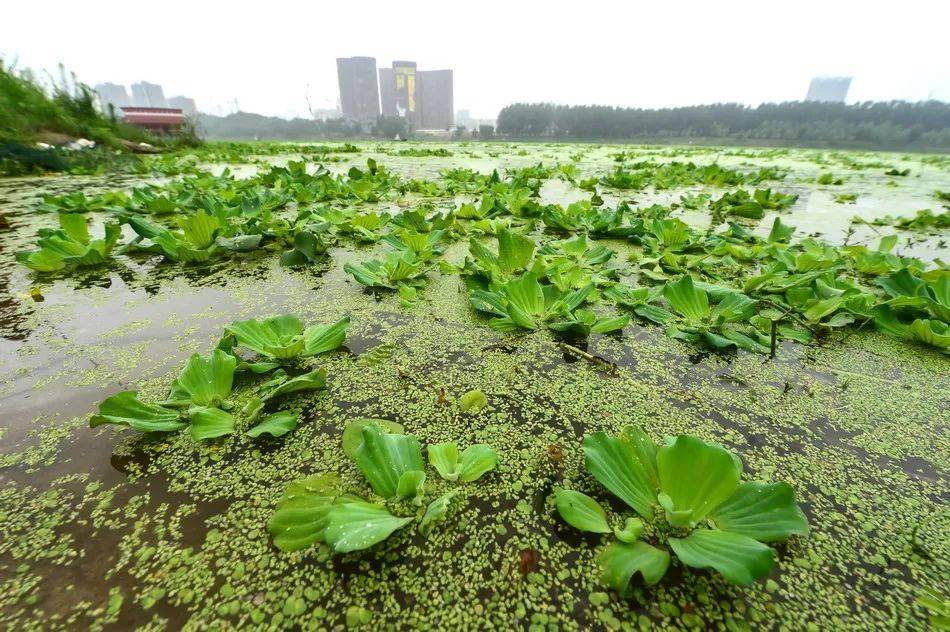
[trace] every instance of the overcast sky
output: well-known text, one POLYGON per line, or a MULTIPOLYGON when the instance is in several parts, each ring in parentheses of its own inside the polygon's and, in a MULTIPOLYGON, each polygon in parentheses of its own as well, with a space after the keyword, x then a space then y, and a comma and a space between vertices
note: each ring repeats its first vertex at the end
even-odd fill
POLYGON ((19 67, 54 68, 61 61, 87 83, 148 81, 162 84, 167 97, 182 94, 196 99, 199 109, 219 114, 234 110, 235 101, 242 110, 280 116, 307 115, 307 95, 313 107, 334 107, 338 97, 335 57, 355 55, 374 56, 381 67, 396 59, 416 60, 420 69, 452 68, 455 72, 455 107, 492 119, 503 105, 520 101, 658 107, 730 101, 748 103, 802 99, 814 75, 853 75, 849 101, 936 98, 950 102, 950 0, 859 1, 839 0, 773 2, 728 0, 691 2, 629 0, 432 2, 396 1, 266 2, 136 1, 16 0, 4 3, 0 25, 0 54, 8 64, 16 58, 19 67))

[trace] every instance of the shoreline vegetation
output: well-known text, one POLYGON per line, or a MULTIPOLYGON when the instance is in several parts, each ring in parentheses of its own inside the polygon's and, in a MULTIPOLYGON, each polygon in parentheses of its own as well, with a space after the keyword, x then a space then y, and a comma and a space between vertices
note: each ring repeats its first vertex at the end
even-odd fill
POLYGON ((497 132, 503 136, 521 139, 548 139, 678 143, 695 141, 699 144, 753 144, 769 146, 883 150, 909 150, 945 152, 950 150, 950 104, 934 101, 913 103, 893 101, 850 104, 811 102, 768 103, 753 107, 731 103, 660 109, 619 108, 607 106, 571 106, 542 103, 508 105, 498 115, 497 132))
MULTIPOLYGON (((856 104, 793 102, 748 107, 737 104, 718 104, 662 109, 640 109, 603 106, 572 106, 543 103, 509 105, 500 110, 496 128, 481 126, 480 130, 451 129, 451 140, 496 140, 506 142, 618 142, 708 146, 729 144, 744 147, 783 147, 950 153, 950 104, 934 101, 912 103, 895 101, 856 104)), ((0 176, 19 176, 58 172, 85 174, 109 171, 142 173, 151 167, 136 154, 190 150, 207 141, 306 141, 410 138, 423 141, 427 134, 411 132, 403 119, 381 117, 369 127, 341 119, 316 120, 279 118, 239 111, 222 117, 199 113, 174 136, 162 136, 122 123, 113 112, 103 114, 96 105, 96 93, 60 66, 59 77, 41 81, 34 72, 0 61, 0 176)))
POLYGON ((60 66, 58 79, 51 76, 44 83, 29 69, 19 69, 0 60, 0 176, 35 175, 52 172, 95 173, 107 170, 124 171, 142 171, 138 153, 155 153, 200 145, 194 124, 188 123, 174 136, 158 136, 146 130, 125 124, 111 113, 99 112, 94 91, 60 66))

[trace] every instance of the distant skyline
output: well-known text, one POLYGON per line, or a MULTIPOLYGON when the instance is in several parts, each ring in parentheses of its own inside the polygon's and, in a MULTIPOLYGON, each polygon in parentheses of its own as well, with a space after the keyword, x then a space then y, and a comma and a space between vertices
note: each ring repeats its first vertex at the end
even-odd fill
POLYGON ((59 61, 88 85, 109 82, 128 85, 142 80, 163 85, 167 93, 193 96, 200 110, 222 114, 235 109, 268 115, 309 117, 307 101, 313 110, 336 108, 338 97, 336 57, 373 56, 381 67, 399 59, 425 59, 427 67, 453 69, 455 78, 455 106, 479 118, 494 118, 501 107, 514 102, 547 102, 652 108, 720 102, 757 103, 802 100, 813 76, 854 76, 847 102, 900 99, 914 101, 930 98, 950 101, 950 63, 944 31, 950 20, 950 2, 907 0, 896 7, 849 0, 834 2, 801 1, 779 8, 772 3, 732 0, 720 2, 620 3, 595 0, 582 3, 516 3, 491 0, 459 6, 435 2, 317 4, 232 2, 226 5, 168 0, 141 21, 126 3, 109 0, 80 3, 57 0, 44 3, 11 3, 0 23, 0 55, 5 63, 54 73, 59 61))

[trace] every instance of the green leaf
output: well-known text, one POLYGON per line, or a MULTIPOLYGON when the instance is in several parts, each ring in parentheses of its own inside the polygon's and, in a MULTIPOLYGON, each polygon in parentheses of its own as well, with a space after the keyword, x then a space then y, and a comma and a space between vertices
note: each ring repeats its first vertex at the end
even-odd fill
POLYGON ((630 517, 626 519, 624 528, 622 530, 616 529, 614 531, 615 535, 620 542, 630 543, 634 543, 641 537, 644 527, 643 523, 639 518, 630 517))
POLYGON ((475 444, 467 448, 461 453, 458 472, 459 474, 458 478, 463 482, 471 482, 476 480, 486 473, 494 469, 497 464, 498 457, 494 449, 485 444, 475 444))
POLYGON ((944 350, 950 350, 950 326, 943 322, 935 319, 916 319, 910 324, 909 329, 915 339, 925 344, 944 350))
POLYGON ((326 526, 323 532, 324 541, 336 552, 344 553, 368 548, 386 539, 395 531, 412 521, 412 518, 403 518, 394 516, 385 508, 354 498, 340 498, 332 506, 326 515, 326 526))
POLYGON ((76 241, 85 244, 90 243, 90 236, 86 219, 84 215, 72 213, 61 213, 58 218, 61 227, 68 237, 76 241))
POLYGON ((844 297, 840 296, 835 296, 817 302, 803 312, 803 316, 810 322, 817 322, 839 309, 844 301, 844 297))
POLYGON ((239 344, 261 355, 277 359, 285 359, 299 356, 304 350, 303 325, 297 317, 292 315, 284 315, 265 319, 261 321, 253 319, 242 321, 236 321, 225 327, 226 332, 233 334, 239 344))
POLYGON ((449 442, 445 443, 434 444, 427 446, 427 452, 429 461, 436 469, 442 478, 449 481, 454 481, 458 479, 459 473, 459 452, 457 444, 449 442))
POLYGON ((214 243, 215 237, 220 224, 217 218, 209 215, 203 210, 199 210, 196 214, 188 217, 181 221, 181 226, 184 236, 193 247, 197 249, 202 249, 206 248, 214 243))
POLYGON ((206 407, 189 410, 190 422, 190 431, 194 440, 199 441, 232 434, 234 430, 234 417, 227 412, 213 407, 206 407))
POLYGON ((237 360, 234 356, 216 348, 208 357, 196 353, 192 355, 185 367, 173 384, 170 399, 179 401, 185 399, 195 405, 203 407, 215 407, 220 405, 231 392, 237 360))
POLYGON ((563 488, 556 488, 554 494, 556 508, 562 519, 572 526, 580 530, 597 533, 609 533, 611 530, 608 524, 606 513, 594 499, 580 492, 563 488))
POLYGON ((694 323, 700 323, 709 315, 710 311, 707 293, 695 287, 692 277, 685 275, 674 281, 666 284, 663 291, 664 296, 670 303, 673 308, 688 321, 694 323))
POLYGON ((767 241, 772 242, 787 242, 795 232, 796 227, 783 224, 780 217, 776 216, 770 232, 767 238, 767 241))
POLYGON ((599 557, 602 582, 622 596, 630 595, 630 583, 635 573, 640 572, 646 585, 652 586, 661 580, 669 567, 670 557, 668 552, 639 541, 631 544, 619 542, 610 543, 599 557))
POLYGON ((403 473, 400 477, 397 484, 396 496, 401 499, 416 499, 420 505, 426 476, 425 472, 420 470, 412 470, 403 473))
POLYGON ((643 517, 648 519, 652 517, 655 492, 651 465, 642 461, 643 452, 637 449, 633 442, 611 437, 601 431, 585 437, 583 444, 586 468, 604 487, 627 504, 643 517))
POLYGON ((444 519, 447 513, 450 502, 458 492, 458 490, 453 490, 446 493, 429 503, 426 510, 419 523, 419 531, 424 535, 428 534, 434 525, 444 519))
POLYGON ((265 401, 273 399, 293 393, 309 390, 315 390, 324 389, 326 385, 326 369, 322 368, 294 377, 282 383, 263 397, 265 401))
POLYGON ((288 411, 282 411, 270 415, 261 420, 258 424, 247 430, 246 434, 255 438, 267 433, 275 437, 279 437, 290 432, 296 428, 299 420, 297 415, 288 411))
POLYGON ((479 390, 470 390, 461 396, 459 400, 459 407, 465 412, 477 413, 486 406, 488 402, 487 397, 483 391, 479 390))
POLYGON ((337 349, 344 343, 347 330, 350 324, 350 317, 346 315, 331 325, 321 326, 310 326, 303 332, 304 346, 304 355, 311 356, 319 355, 337 349))
POLYGON ((519 232, 506 229, 499 230, 498 237, 499 250, 498 255, 498 266, 502 272, 508 274, 526 268, 533 256, 536 245, 534 239, 519 232))
POLYGON ((522 278, 509 281, 504 284, 505 294, 508 300, 507 311, 508 315, 516 325, 529 329, 535 329, 542 320, 545 314, 545 296, 535 274, 525 274, 522 278))
POLYGON ((626 426, 622 431, 619 437, 620 441, 629 445, 648 480, 652 489, 656 490, 659 486, 659 481, 656 462, 657 447, 652 439, 637 426, 626 426))
POLYGON ((356 449, 355 460, 358 467, 378 495, 389 499, 396 495, 400 477, 407 471, 425 471, 418 439, 410 435, 383 433, 378 424, 370 423, 363 427, 362 432, 363 443, 356 449))
POLYGON ((770 547, 744 535, 717 530, 699 529, 682 539, 670 538, 667 542, 681 563, 694 568, 711 568, 718 572, 728 581, 733 584, 746 585, 768 574, 774 563, 775 553, 770 547))
POLYGON ((288 486, 275 511, 268 522, 268 529, 274 540, 274 544, 282 551, 289 552, 302 549, 322 540, 328 514, 339 486, 339 478, 332 474, 323 474, 309 477, 292 483, 288 486))
POLYGON ((342 446, 345 456, 352 460, 355 460, 357 450, 363 442, 362 429, 370 424, 376 424, 385 432, 393 434, 405 434, 403 426, 395 422, 389 420, 369 418, 364 418, 351 421, 346 424, 342 436, 342 446))
POLYGON ((264 402, 260 397, 252 396, 246 403, 241 412, 246 422, 251 423, 255 422, 258 418, 263 410, 264 406, 264 402))
POLYGON ((724 448, 687 435, 681 435, 657 451, 657 462, 660 485, 659 501, 666 511, 668 523, 676 527, 693 527, 711 511, 732 495, 738 486, 741 472, 741 464, 733 454, 724 448))
POLYGON ((215 240, 215 244, 227 250, 237 252, 248 252, 258 248, 263 236, 260 234, 247 234, 245 235, 236 235, 232 237, 226 237, 218 236, 215 240))
POLYGON ((791 535, 806 535, 809 529, 807 519, 795 501, 793 488, 786 483, 767 484, 759 482, 747 482, 740 485, 729 498, 710 513, 709 517, 718 529, 747 536, 762 542, 784 541, 791 535))
POLYGON ((100 403, 98 413, 90 418, 90 427, 96 427, 105 424, 111 424, 127 426, 135 430, 145 432, 165 432, 176 431, 184 428, 187 424, 179 419, 179 412, 157 405, 144 403, 138 399, 136 391, 124 391, 109 397, 100 403))

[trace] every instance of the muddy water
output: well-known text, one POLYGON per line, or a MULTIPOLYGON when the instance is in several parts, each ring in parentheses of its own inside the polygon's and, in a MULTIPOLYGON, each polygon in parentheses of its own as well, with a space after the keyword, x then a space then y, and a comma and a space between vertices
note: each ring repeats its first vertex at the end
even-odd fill
MULTIPOLYGON (((350 607, 368 608, 378 623, 406 627, 423 620, 442 628, 556 623, 567 628, 599 628, 643 618, 660 625, 755 623, 751 609, 767 613, 759 624, 922 627, 924 614, 910 605, 919 587, 934 585, 948 564, 939 522, 926 519, 946 507, 948 450, 945 421, 947 378, 945 359, 873 334, 857 333, 844 347, 808 348, 788 343, 771 364, 756 356, 697 355, 648 326, 633 324, 621 336, 593 337, 585 350, 618 367, 615 373, 568 352, 547 334, 503 339, 470 312, 456 278, 435 275, 415 310, 402 311, 391 297, 367 294, 341 271, 344 261, 370 258, 372 251, 331 251, 329 271, 286 271, 269 256, 256 256, 185 270, 150 259, 121 257, 112 268, 91 274, 41 278, 10 262, 49 218, 32 215, 31 204, 42 193, 129 187, 135 180, 69 177, 0 181, 0 209, 6 222, 0 242, 0 492, 6 494, 0 521, 0 621, 19 627, 75 628, 103 622, 121 628, 144 625, 319 627, 341 625, 350 607), (572 480, 595 490, 579 471, 579 439, 589 430, 618 428, 632 421, 656 437, 688 431, 722 442, 739 453, 752 476, 794 482, 814 530, 813 537, 784 546, 771 585, 738 590, 701 574, 672 575, 655 592, 602 602, 592 542, 566 531, 545 505, 551 486, 572 480), (310 471, 341 470, 355 486, 359 481, 338 455, 337 438, 347 418, 376 415, 399 420, 424 440, 486 441, 498 447, 506 466, 459 507, 453 526, 427 540, 406 535, 393 546, 404 555, 283 557, 270 547, 263 525, 285 482, 310 471), (157 399, 190 353, 208 351, 229 321, 293 312, 308 322, 328 322, 345 311, 355 315, 348 350, 329 360, 330 393, 303 406, 304 425, 289 437, 258 445, 243 439, 197 447, 185 437, 153 440, 109 428, 90 431, 84 421, 103 397, 137 387, 157 399), (440 392, 455 395, 477 386, 489 393, 491 409, 475 419, 460 418, 440 404, 440 392), (395 356, 378 367, 361 364, 360 356, 382 344, 393 345, 395 356), (115 593, 124 597, 114 617, 108 609, 115 593), (552 444, 565 455, 564 463, 550 457, 552 444), (31 524, 18 524, 12 512, 31 517, 31 524)), ((881 168, 853 173, 807 161, 805 153, 751 161, 793 170, 776 189, 801 195, 782 221, 841 244, 853 214, 869 218, 937 206, 931 192, 950 189, 948 172, 894 156, 874 157, 897 166, 912 165, 913 175, 891 187, 881 168), (841 188, 813 185, 814 176, 829 169, 848 176, 841 188), (857 205, 834 204, 837 190, 860 192, 857 205)), ((618 148, 532 145, 520 148, 471 145, 475 157, 405 158, 386 155, 375 145, 330 167, 341 171, 371 156, 404 177, 434 178, 446 166, 464 166, 482 171, 556 161, 582 149, 584 175, 604 174, 618 148)), ((930 259, 948 255, 939 235, 918 237, 901 251, 930 259)), ((550 179, 542 189, 543 201, 567 203, 587 196, 566 182, 550 179)), ((675 201, 684 191, 602 195, 609 205, 625 198, 642 205, 675 201)), ((751 158, 708 151, 687 158, 738 167, 751 158)), ((848 243, 874 242, 876 231, 864 227, 848 243)), ((709 218, 689 212, 683 215, 699 226, 709 218)))

